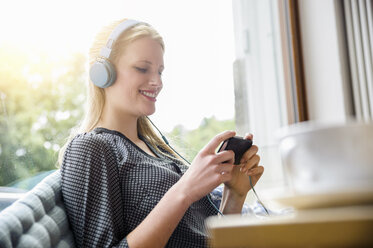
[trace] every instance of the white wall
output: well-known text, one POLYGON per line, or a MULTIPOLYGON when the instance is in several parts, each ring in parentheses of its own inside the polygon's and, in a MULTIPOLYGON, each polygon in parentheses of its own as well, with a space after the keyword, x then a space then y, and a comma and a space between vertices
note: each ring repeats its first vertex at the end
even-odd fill
POLYGON ((307 101, 310 119, 324 121, 344 121, 351 113, 351 104, 350 91, 347 86, 349 82, 349 77, 347 65, 347 47, 343 35, 343 23, 341 19, 342 10, 341 5, 342 1, 334 0, 300 0, 299 5, 302 47, 305 74, 307 101))

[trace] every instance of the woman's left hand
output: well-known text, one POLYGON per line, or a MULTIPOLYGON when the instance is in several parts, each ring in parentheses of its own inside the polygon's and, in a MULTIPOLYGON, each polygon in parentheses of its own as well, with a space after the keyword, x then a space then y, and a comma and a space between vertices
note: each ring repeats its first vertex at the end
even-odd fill
MULTIPOLYGON (((240 197, 246 197, 247 192, 251 189, 250 181, 249 176, 251 176, 253 187, 258 182, 264 171, 264 167, 259 165, 260 159, 259 155, 257 155, 258 149, 257 145, 254 145, 243 155, 239 165, 235 165, 231 173, 233 178, 224 185, 233 193, 240 197)), ((243 138, 252 140, 254 135, 248 134, 243 138)))

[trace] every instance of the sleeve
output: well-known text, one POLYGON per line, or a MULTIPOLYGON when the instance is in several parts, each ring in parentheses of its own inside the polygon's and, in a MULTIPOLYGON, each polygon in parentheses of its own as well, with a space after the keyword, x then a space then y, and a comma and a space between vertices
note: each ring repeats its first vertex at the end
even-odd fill
POLYGON ((102 136, 95 134, 83 134, 76 137, 71 141, 66 150, 61 168, 62 180, 62 193, 71 226, 73 230, 77 247, 128 247, 127 241, 125 237, 124 216, 120 183, 116 157, 115 153, 102 136))
POLYGON ((221 204, 222 197, 223 191, 223 186, 221 185, 217 187, 210 193, 210 195, 212 202, 215 206, 215 207, 219 209, 221 204))

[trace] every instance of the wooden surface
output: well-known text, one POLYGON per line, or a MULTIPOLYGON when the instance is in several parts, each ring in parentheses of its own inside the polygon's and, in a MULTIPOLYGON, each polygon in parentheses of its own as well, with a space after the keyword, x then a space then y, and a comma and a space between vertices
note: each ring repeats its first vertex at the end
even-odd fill
POLYGON ((293 214, 287 216, 267 217, 262 219, 238 216, 212 217, 207 220, 206 224, 211 237, 210 243, 213 248, 254 247, 259 248, 264 247, 268 248, 273 247, 373 247, 373 206, 361 206, 304 210, 297 211, 293 214))

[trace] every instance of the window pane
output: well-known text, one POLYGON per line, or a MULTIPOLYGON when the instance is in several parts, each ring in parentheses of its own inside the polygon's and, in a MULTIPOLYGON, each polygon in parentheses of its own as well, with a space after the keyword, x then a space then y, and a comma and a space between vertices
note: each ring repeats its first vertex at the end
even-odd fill
POLYGON ((259 146, 261 158, 261 162, 265 168, 265 172, 262 179, 258 185, 259 189, 261 187, 281 186, 284 182, 280 156, 278 150, 276 136, 276 131, 281 127, 288 124, 285 96, 283 69, 279 20, 278 11, 278 2, 269 0, 261 1, 252 0, 246 1, 235 0, 233 4, 235 31, 236 51, 235 74, 236 110, 236 124, 240 133, 251 132, 254 134, 254 142, 259 146), (240 115, 244 115, 241 110, 247 110, 248 117, 240 120, 240 115))

